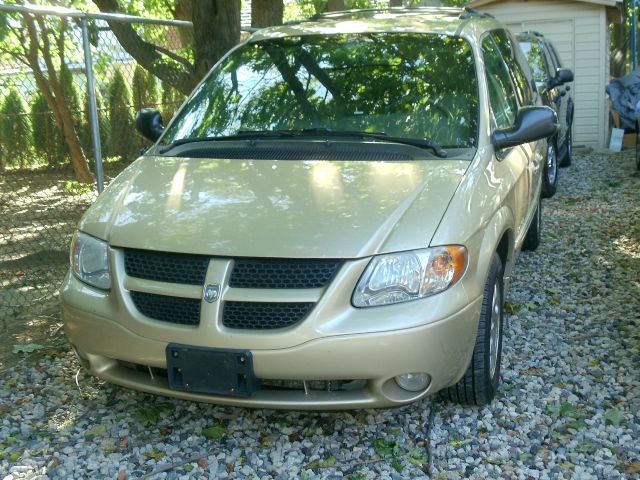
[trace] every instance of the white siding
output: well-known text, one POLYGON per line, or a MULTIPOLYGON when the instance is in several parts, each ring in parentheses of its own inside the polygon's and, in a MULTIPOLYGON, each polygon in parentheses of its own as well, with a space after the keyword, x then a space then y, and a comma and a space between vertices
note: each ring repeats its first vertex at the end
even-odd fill
POLYGON ((573 69, 575 78, 570 90, 575 102, 574 129, 574 144, 601 148, 605 146, 607 131, 607 116, 606 101, 604 88, 608 79, 608 51, 605 7, 598 5, 594 5, 571 1, 523 1, 513 0, 483 6, 482 10, 489 12, 515 32, 531 30, 540 32, 554 43, 564 65, 573 69))

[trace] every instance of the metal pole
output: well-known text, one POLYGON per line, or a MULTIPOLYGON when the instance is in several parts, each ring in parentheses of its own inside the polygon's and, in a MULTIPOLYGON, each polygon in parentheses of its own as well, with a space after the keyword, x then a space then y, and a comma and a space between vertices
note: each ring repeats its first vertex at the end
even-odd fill
POLYGON ((98 193, 102 193, 104 189, 104 181, 100 137, 96 97, 94 87, 94 80, 88 31, 88 21, 86 17, 81 17, 81 24, 84 53, 85 68, 89 106, 92 137, 92 141, 94 149, 96 178, 98 193))
POLYGON ((637 19, 638 21, 637 10, 638 0, 632 0, 632 17, 631 34, 631 38, 632 46, 631 44, 632 64, 632 71, 636 71, 638 67, 637 34, 637 28, 638 30, 637 19))

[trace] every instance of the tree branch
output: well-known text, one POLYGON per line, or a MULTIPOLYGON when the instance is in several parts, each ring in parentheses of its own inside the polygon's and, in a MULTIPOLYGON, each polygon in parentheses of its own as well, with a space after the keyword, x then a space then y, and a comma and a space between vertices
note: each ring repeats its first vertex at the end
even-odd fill
MULTIPOLYGON (((109 26, 120 43, 131 56, 148 71, 187 96, 197 84, 199 80, 195 73, 194 67, 188 60, 183 58, 179 61, 175 58, 177 54, 167 55, 165 51, 161 51, 157 46, 143 40, 129 23, 108 22, 109 26), (168 57, 176 63, 167 62, 168 57)), ((104 12, 123 13, 117 0, 93 0, 99 9, 104 12)))

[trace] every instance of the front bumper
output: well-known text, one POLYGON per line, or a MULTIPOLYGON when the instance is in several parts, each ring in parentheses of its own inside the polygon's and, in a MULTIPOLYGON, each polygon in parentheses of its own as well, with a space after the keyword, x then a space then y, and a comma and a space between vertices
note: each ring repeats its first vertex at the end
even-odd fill
MULTIPOLYGON (((392 330, 319 336, 291 346, 256 348, 250 337, 246 337, 248 348, 252 352, 255 375, 259 379, 312 381, 317 380, 359 380, 363 387, 352 390, 329 391, 288 389, 275 390, 262 388, 249 398, 241 398, 190 393, 172 390, 161 369, 166 369, 165 350, 169 341, 138 334, 123 324, 135 320, 130 318, 123 322, 110 295, 93 291, 68 274, 62 290, 63 307, 66 333, 85 367, 93 374, 115 384, 150 393, 212 403, 262 408, 309 409, 342 409, 395 406, 411 402, 453 384, 464 374, 472 354, 481 305, 481 298, 474 299, 457 312, 439 320, 429 322, 427 307, 420 301, 397 306, 365 309, 374 325, 377 317, 384 317, 385 325, 393 324, 395 314, 399 322, 421 311, 426 323, 415 327, 392 330), (429 385, 421 392, 409 392, 397 386, 394 376, 411 372, 426 372, 431 378, 429 385), (88 292, 93 292, 91 302, 86 299, 88 292), (138 368, 133 370, 127 363, 134 363, 138 368)), ((181 342, 202 346, 203 341, 197 330, 191 333, 191 342, 183 342, 189 336, 183 327, 180 331, 181 342)), ((158 330, 171 330, 160 322, 156 322, 158 330)), ((354 315, 363 315, 363 309, 354 309, 354 315)))

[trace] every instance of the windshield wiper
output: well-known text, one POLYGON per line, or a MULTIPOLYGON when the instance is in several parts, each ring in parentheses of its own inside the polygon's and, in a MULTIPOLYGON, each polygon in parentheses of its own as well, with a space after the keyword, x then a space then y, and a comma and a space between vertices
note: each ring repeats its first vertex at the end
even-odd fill
POLYGON ((255 139, 269 137, 292 137, 296 134, 292 131, 264 130, 249 131, 251 130, 242 130, 237 133, 238 134, 222 136, 190 137, 179 139, 172 142, 159 148, 159 153, 162 154, 167 152, 175 147, 191 143, 195 143, 211 141, 227 141, 247 139, 255 139))
POLYGON ((338 136, 367 138, 371 138, 385 141, 393 143, 397 143, 431 149, 439 158, 447 158, 448 154, 437 142, 429 139, 425 139, 401 137, 391 136, 383 132, 349 131, 333 130, 326 128, 306 128, 308 129, 284 131, 300 135, 338 136))
POLYGON ((409 145, 418 147, 431 149, 439 158, 446 158, 449 154, 436 142, 429 139, 424 139, 390 136, 383 132, 349 131, 337 130, 332 130, 328 128, 307 128, 296 130, 240 130, 237 134, 224 136, 212 137, 199 137, 178 139, 165 146, 160 147, 159 152, 161 154, 165 153, 175 147, 183 144, 211 141, 223 141, 249 139, 270 138, 291 138, 307 136, 322 136, 370 138, 389 142, 409 145))

